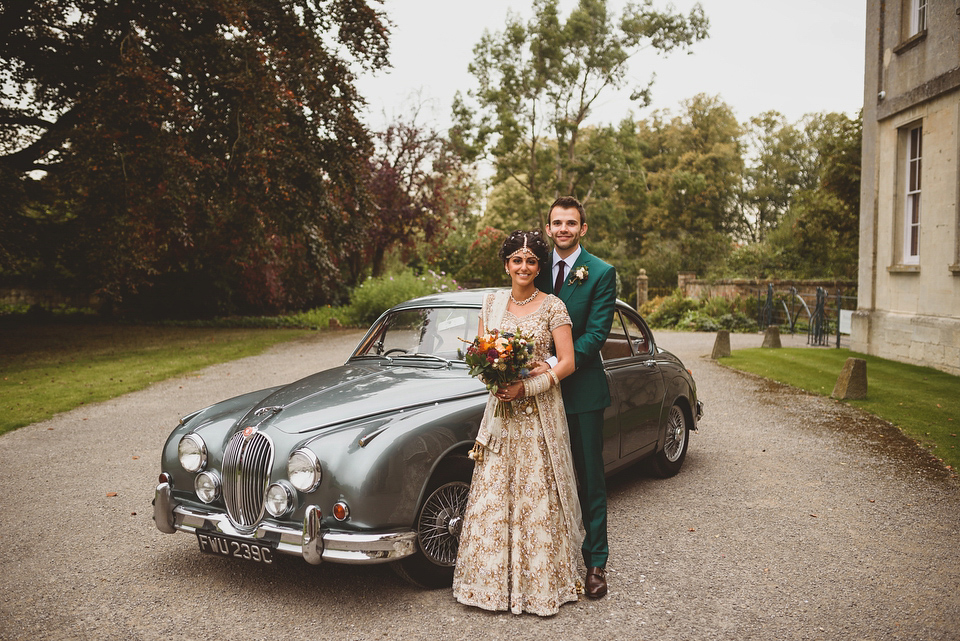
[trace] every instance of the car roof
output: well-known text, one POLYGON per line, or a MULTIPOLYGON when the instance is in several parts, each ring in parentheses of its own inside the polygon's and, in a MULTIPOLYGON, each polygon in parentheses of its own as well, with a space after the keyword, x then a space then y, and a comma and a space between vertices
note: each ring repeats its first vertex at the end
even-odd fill
MULTIPOLYGON (((436 293, 412 299, 396 305, 391 309, 396 310, 425 307, 481 307, 485 295, 504 288, 479 288, 477 289, 467 289, 436 293)), ((621 300, 617 299, 617 307, 634 309, 621 300)))
POLYGON ((424 307, 481 307, 484 295, 500 288, 481 288, 441 292, 409 300, 392 307, 396 310, 424 307))

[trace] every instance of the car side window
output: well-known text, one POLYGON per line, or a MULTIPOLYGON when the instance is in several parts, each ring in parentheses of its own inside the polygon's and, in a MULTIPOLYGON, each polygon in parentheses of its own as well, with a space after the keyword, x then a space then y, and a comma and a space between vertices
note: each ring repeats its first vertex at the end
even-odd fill
POLYGON ((601 349, 601 354, 604 361, 629 357, 632 355, 627 334, 619 311, 615 311, 611 328, 607 338, 601 349))
POLYGON ((651 353, 653 343, 650 337, 649 330, 643 325, 637 322, 627 314, 623 314, 623 319, 625 323, 626 331, 636 356, 647 355, 651 353))

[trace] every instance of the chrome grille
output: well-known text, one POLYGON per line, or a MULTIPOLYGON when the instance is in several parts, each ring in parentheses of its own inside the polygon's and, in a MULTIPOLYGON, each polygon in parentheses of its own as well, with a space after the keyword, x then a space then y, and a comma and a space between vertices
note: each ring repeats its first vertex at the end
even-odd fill
POLYGON ((229 519, 238 530, 248 532, 254 529, 262 517, 264 509, 264 495, 269 482, 274 456, 273 442, 266 435, 255 431, 249 438, 245 438, 243 432, 238 432, 231 439, 224 453, 223 466, 223 494, 229 519))

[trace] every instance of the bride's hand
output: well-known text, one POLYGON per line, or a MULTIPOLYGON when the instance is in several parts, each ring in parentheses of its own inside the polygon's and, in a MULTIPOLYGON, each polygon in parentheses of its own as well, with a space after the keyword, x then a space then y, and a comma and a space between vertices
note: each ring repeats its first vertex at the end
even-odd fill
POLYGON ((515 382, 504 387, 500 387, 496 395, 501 401, 512 401, 523 396, 524 388, 522 382, 515 382))
POLYGON ((541 374, 545 374, 549 371, 550 367, 546 362, 542 361, 537 361, 533 363, 528 376, 529 378, 533 378, 541 374))

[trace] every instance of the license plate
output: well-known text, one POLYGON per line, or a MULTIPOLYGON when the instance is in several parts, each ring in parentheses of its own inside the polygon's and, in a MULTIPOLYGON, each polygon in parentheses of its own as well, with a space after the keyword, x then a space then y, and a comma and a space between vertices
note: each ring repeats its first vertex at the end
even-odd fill
POLYGON ((200 550, 205 553, 231 557, 267 564, 273 563, 274 557, 274 551, 270 546, 248 541, 233 539, 210 533, 202 533, 198 532, 197 537, 200 550))

